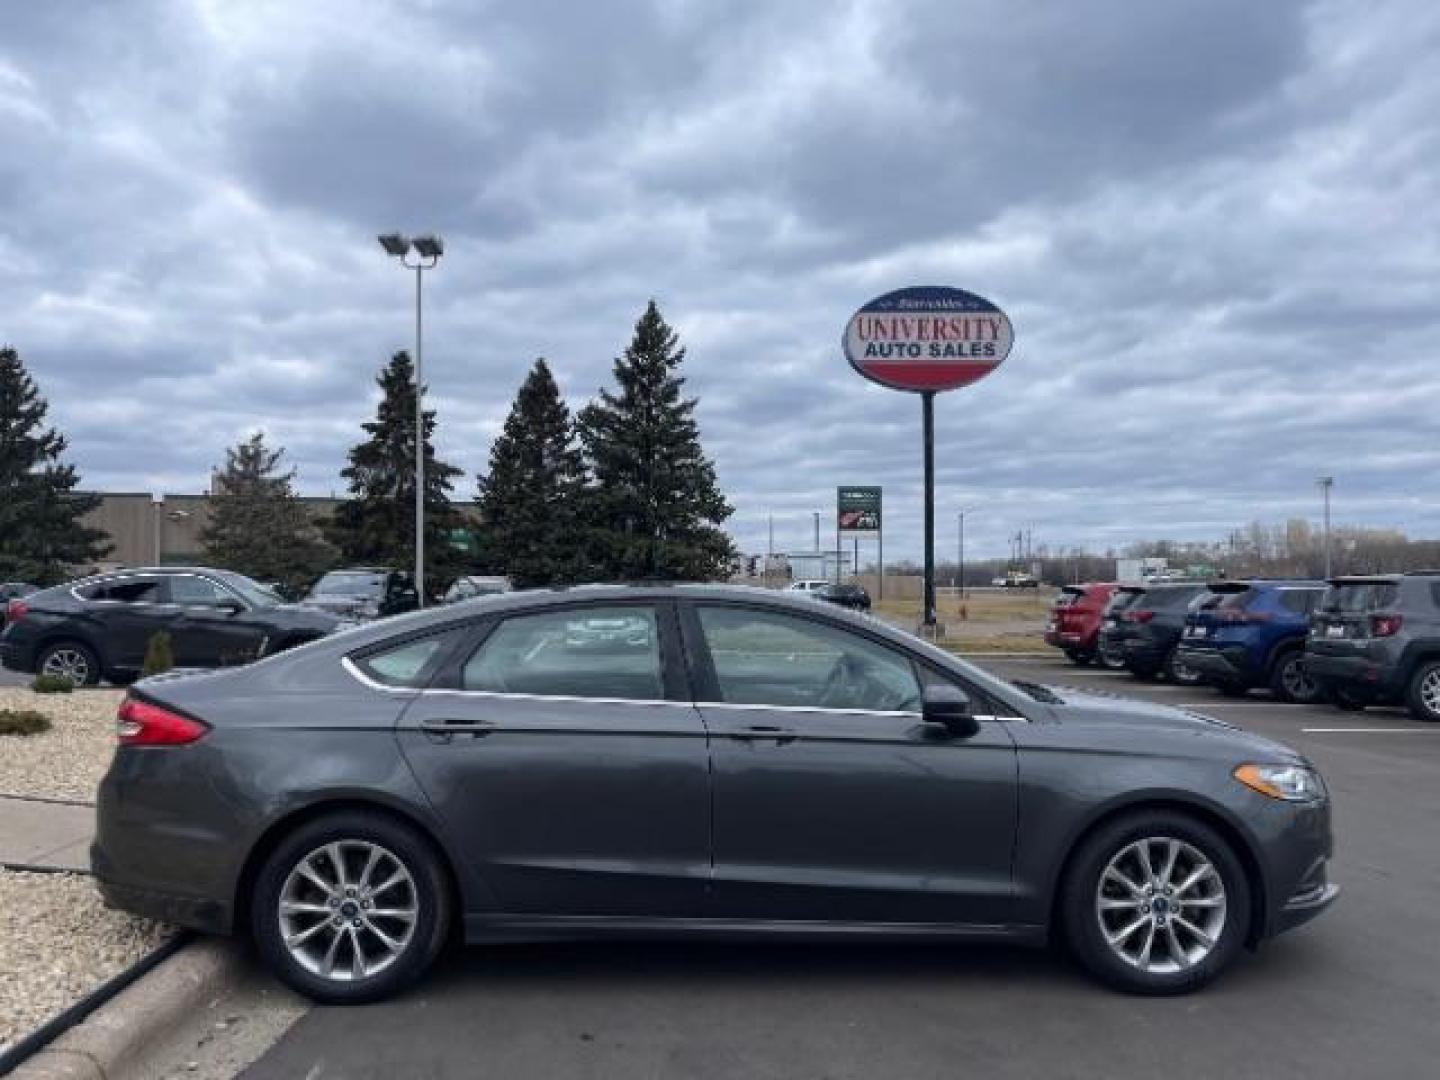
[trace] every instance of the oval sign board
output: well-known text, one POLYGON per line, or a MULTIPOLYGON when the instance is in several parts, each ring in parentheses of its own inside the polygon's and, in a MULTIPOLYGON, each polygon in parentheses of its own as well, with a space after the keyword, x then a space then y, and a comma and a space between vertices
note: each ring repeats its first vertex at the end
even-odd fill
POLYGON ((863 305, 848 322, 842 343, 849 363, 864 377, 890 388, 919 392, 943 391, 966 386, 993 372, 1009 354, 1013 341, 1013 330, 1007 315, 991 301, 964 290, 940 286, 917 286, 890 292, 863 305))

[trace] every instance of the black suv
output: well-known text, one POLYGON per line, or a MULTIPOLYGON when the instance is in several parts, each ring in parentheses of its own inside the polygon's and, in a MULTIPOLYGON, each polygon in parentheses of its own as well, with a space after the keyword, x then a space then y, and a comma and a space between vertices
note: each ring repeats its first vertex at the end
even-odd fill
POLYGON ((8 617, 9 602, 29 595, 39 590, 36 586, 21 582, 5 582, 0 584, 0 630, 4 630, 8 617))
POLYGON ((1440 722, 1440 570, 1420 573, 1334 578, 1311 625, 1305 656, 1306 674, 1327 690, 1338 705, 1356 707, 1368 704, 1403 703, 1417 720, 1440 722))
POLYGON ((78 685, 95 685, 102 676, 116 683, 130 682, 140 674, 150 637, 161 630, 170 633, 174 661, 178 667, 212 667, 245 662, 324 636, 339 626, 339 620, 325 613, 283 604, 278 597, 241 574, 205 568, 155 568, 118 571, 31 594, 13 608, 20 612, 0 636, 0 663, 11 670, 64 677, 78 685))
POLYGON ((1193 686, 1200 681, 1199 673, 1178 662, 1176 654, 1189 605, 1207 592, 1203 583, 1127 585, 1116 590, 1101 630, 1100 654, 1118 659, 1136 678, 1149 679, 1162 675, 1177 683, 1193 686))
POLYGON ((817 598, 852 610, 869 611, 871 607, 871 599, 867 591, 858 584, 845 583, 828 585, 812 594, 817 598))
POLYGON ((301 602, 305 606, 319 609, 352 621, 364 621, 413 610, 418 607, 418 596, 411 577, 404 572, 382 567, 357 567, 331 571, 320 578, 301 602))

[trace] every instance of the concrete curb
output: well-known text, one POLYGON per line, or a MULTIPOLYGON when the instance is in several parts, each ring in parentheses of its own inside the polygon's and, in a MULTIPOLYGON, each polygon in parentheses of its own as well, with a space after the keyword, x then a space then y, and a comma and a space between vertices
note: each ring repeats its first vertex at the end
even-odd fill
POLYGON ((214 939, 202 939, 187 946, 126 989, 86 1019, 25 1061, 10 1074, 12 1080, 118 1080, 128 1075, 137 1075, 145 1053, 199 1003, 222 992, 241 969, 239 950, 231 943, 214 939))

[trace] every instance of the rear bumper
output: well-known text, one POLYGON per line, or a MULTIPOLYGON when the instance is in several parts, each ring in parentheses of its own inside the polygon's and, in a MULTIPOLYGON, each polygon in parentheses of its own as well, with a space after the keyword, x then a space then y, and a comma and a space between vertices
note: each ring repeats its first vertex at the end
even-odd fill
POLYGON ((109 876, 112 870, 98 844, 91 846, 91 861, 97 887, 106 906, 187 928, 213 934, 229 934, 232 927, 233 915, 228 906, 215 899, 160 891, 119 881, 109 876))
POLYGON ((1321 685, 1337 686, 1378 699, 1397 698, 1402 691, 1401 674, 1396 665, 1377 661, 1365 655, 1330 655, 1306 650, 1304 657, 1305 673, 1321 685))
POLYGON ((31 673, 35 672, 35 659, 34 650, 21 642, 12 640, 13 634, 0 635, 0 666, 13 671, 31 673))
POLYGON ((1177 658, 1191 669, 1199 673, 1206 681, 1234 685, 1253 685, 1257 680, 1256 674, 1249 660, 1248 651, 1242 646, 1229 649, 1191 645, 1182 642, 1177 651, 1177 658))

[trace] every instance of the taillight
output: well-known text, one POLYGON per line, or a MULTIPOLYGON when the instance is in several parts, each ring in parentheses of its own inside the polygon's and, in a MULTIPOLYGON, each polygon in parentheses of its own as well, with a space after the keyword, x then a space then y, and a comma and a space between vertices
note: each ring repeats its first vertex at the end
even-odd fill
POLYGON ((1123 616, 1125 621, 1136 623, 1147 623, 1154 618, 1155 612, 1151 610, 1138 610, 1136 611, 1128 611, 1123 616))
POLYGON ((116 725, 117 737, 120 744, 128 746, 171 746, 192 743, 209 732, 207 725, 156 705, 133 698, 126 698, 119 707, 116 725))
POLYGON ((6 610, 6 621, 9 623, 14 623, 25 617, 28 613, 28 607, 22 599, 13 599, 8 602, 6 610))
POLYGON ((1402 625, 1402 615, 1371 615, 1371 636, 1380 637, 1392 636, 1398 632, 1402 625))

